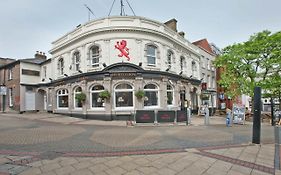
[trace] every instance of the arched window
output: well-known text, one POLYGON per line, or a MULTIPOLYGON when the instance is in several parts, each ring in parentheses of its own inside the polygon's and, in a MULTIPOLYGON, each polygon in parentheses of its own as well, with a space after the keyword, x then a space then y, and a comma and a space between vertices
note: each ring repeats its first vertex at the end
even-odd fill
POLYGON ((58 90, 57 95, 57 107, 60 108, 68 108, 68 90, 66 89, 60 89, 62 90, 58 90))
POLYGON ((80 70, 80 66, 81 58, 80 60, 81 55, 80 57, 80 52, 76 51, 73 55, 73 63, 75 71, 76 71, 80 70))
POLYGON ((159 93, 158 92, 159 90, 157 86, 153 84, 148 84, 144 86, 145 97, 144 98, 144 106, 149 107, 149 106, 153 107, 157 107, 158 105, 158 98, 159 100, 158 95, 159 93))
POLYGON ((101 85, 96 85, 92 87, 91 90, 91 107, 94 108, 103 108, 104 106, 104 98, 103 100, 100 96, 99 98, 99 93, 103 91, 104 91, 104 87, 101 85))
POLYGON ((185 57, 181 56, 180 59, 180 67, 181 71, 184 71, 185 63, 185 57))
POLYGON ((173 105, 174 103, 174 91, 172 85, 168 84, 167 87, 167 105, 173 105))
POLYGON ((156 55, 157 47, 156 47, 152 45, 147 45, 147 56, 146 54, 147 58, 147 64, 151 66, 155 66, 156 64, 156 55))
POLYGON ((62 58, 61 57, 58 61, 58 71, 59 75, 63 75, 64 73, 64 59, 62 58))
POLYGON ((74 107, 77 108, 82 108, 82 102, 77 99, 76 97, 77 95, 82 93, 82 88, 81 87, 77 87, 74 91, 74 107))
POLYGON ((98 67, 99 65, 100 51, 99 46, 94 46, 90 48, 90 55, 91 63, 92 67, 98 67))
POLYGON ((167 55, 167 64, 170 68, 172 64, 173 55, 173 52, 170 50, 168 50, 167 55))
POLYGON ((133 87, 131 85, 124 83, 122 84, 120 84, 115 87, 115 106, 116 108, 121 107, 133 107, 133 87))

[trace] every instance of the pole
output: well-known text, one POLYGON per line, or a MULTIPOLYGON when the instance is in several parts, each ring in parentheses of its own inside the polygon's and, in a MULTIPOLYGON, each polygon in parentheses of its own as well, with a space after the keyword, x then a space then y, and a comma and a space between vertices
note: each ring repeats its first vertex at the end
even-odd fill
POLYGON ((2 96, 3 101, 2 106, 2 111, 4 114, 5 110, 5 95, 2 96))
POLYGON ((272 126, 275 126, 275 121, 276 119, 274 113, 274 102, 272 96, 271 99, 271 115, 272 117, 271 122, 272 126))
POLYGON ((260 144, 260 139, 261 123, 261 87, 255 87, 254 92, 254 108, 253 125, 253 132, 252 143, 259 144, 260 144))

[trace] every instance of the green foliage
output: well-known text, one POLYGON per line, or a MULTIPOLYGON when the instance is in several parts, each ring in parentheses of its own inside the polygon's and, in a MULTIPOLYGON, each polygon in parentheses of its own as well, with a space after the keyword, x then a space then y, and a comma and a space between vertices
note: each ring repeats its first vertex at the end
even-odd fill
POLYGON ((135 92, 135 96, 139 99, 143 98, 145 96, 145 92, 143 90, 139 90, 135 92))
POLYGON ((202 100, 209 100, 209 95, 205 94, 201 94, 200 96, 202 100))
POLYGON ((80 93, 79 93, 75 95, 75 99, 79 100, 77 101, 80 102, 85 102, 86 98, 86 94, 82 92, 80 93))
POLYGON ((231 97, 237 97, 238 95, 245 94, 253 96, 253 90, 255 86, 261 86, 263 90, 274 96, 278 96, 278 89, 280 95, 281 83, 280 79, 281 73, 280 69, 281 67, 281 31, 273 34, 269 31, 264 31, 251 36, 249 40, 243 43, 234 44, 223 49, 223 54, 215 60, 214 64, 218 68, 224 69, 222 74, 219 83, 225 90, 227 95, 231 97))
POLYGON ((110 92, 107 90, 105 90, 99 93, 99 97, 103 99, 109 99, 111 96, 110 92))

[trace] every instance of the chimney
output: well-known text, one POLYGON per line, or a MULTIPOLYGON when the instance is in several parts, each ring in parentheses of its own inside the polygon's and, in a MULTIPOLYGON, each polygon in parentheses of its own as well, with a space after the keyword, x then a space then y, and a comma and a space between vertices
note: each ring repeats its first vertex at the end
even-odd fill
POLYGON ((174 31, 177 32, 177 20, 174 18, 164 23, 165 25, 174 31))
POLYGON ((178 33, 180 36, 184 38, 185 37, 185 33, 182 31, 178 33))
POLYGON ((38 52, 40 51, 36 51, 36 54, 33 56, 37 59, 42 59, 46 60, 47 58, 47 57, 44 52, 40 52, 42 51, 38 52))

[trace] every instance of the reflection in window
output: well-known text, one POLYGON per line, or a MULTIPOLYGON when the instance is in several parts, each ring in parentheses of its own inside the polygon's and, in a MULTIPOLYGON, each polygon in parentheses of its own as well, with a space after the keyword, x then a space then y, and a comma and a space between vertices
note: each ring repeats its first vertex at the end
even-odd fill
POLYGON ((167 105, 173 105, 174 97, 173 88, 169 83, 167 86, 167 105))
POLYGON ((144 100, 144 106, 158 106, 158 87, 156 85, 152 84, 147 84, 144 88, 145 95, 144 100))
POLYGON ((94 108, 100 108, 104 107, 104 98, 103 100, 100 96, 99 98, 99 93, 103 91, 104 91, 104 87, 100 85, 95 85, 97 86, 92 87, 91 92, 91 107, 94 108))
POLYGON ((127 84, 123 83, 125 84, 118 84, 120 85, 116 86, 115 91, 115 103, 116 107, 133 107, 133 87, 131 85, 127 84))
POLYGON ((58 106, 58 108, 68 108, 68 90, 64 89, 62 89, 57 92, 57 96, 58 102, 57 100, 58 106))
POLYGON ((74 92, 74 102, 75 106, 73 107, 78 108, 82 108, 82 102, 77 99, 76 98, 77 95, 82 93, 82 88, 81 87, 77 87, 74 92))

